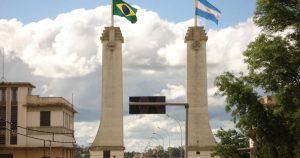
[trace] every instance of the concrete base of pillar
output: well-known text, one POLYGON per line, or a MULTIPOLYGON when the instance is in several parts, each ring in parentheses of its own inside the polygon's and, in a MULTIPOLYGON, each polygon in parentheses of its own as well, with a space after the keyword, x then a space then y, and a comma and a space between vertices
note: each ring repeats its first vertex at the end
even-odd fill
MULTIPOLYGON (((124 158, 124 151, 110 151, 110 158, 124 158)), ((90 151, 90 158, 103 158, 103 151, 90 151)))

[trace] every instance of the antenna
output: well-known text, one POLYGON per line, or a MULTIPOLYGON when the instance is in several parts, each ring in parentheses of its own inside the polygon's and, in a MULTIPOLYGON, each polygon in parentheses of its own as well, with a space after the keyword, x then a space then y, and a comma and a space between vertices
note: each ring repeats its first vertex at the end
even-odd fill
POLYGON ((1 51, 3 56, 2 59, 2 73, 1 82, 6 82, 7 80, 5 78, 5 61, 4 63, 5 59, 4 61, 5 57, 5 54, 3 46, 0 50, 1 51))
POLYGON ((72 92, 72 108, 74 106, 73 103, 74 94, 72 92))

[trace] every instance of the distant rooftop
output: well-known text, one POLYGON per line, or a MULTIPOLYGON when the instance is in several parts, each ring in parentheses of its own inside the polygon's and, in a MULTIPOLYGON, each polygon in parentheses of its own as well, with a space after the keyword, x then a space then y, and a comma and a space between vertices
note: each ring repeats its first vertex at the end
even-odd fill
POLYGON ((62 97, 41 97, 37 95, 27 96, 27 104, 24 106, 35 107, 63 107, 75 113, 77 113, 77 112, 74 108, 73 104, 72 104, 62 97))
POLYGON ((264 96, 259 99, 260 103, 266 106, 275 106, 277 104, 277 100, 276 97, 270 96, 264 96))
MULTIPOLYGON (((25 106, 33 107, 31 106, 40 107, 63 107, 75 113, 77 113, 77 112, 74 108, 73 104, 72 104, 64 98, 62 97, 41 97, 37 95, 30 95, 28 96, 27 97, 27 103, 25 106)), ((35 86, 28 82, 0 82, 0 88, 3 87, 23 87, 36 88, 35 86)))
POLYGON ((28 82, 0 82, 0 87, 24 87, 37 88, 35 86, 28 82))

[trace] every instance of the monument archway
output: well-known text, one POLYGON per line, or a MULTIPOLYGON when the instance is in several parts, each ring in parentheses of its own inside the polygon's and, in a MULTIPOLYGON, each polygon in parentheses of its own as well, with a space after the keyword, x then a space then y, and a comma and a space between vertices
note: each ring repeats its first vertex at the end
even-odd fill
MULTIPOLYGON (((91 158, 124 158, 123 127, 123 94, 122 71, 122 44, 124 40, 119 27, 106 27, 102 35, 101 39, 103 47, 102 58, 102 85, 101 122, 95 139, 91 147, 91 158)), ((207 91, 206 45, 208 38, 203 27, 189 27, 185 38, 185 42, 187 45, 187 95, 187 102, 185 105, 187 113, 186 146, 185 158, 210 158, 216 144, 209 123, 208 114, 207 91)), ((160 103, 152 103, 151 106, 163 105, 160 103)), ((164 103, 163 106, 172 105, 172 103, 164 103)))

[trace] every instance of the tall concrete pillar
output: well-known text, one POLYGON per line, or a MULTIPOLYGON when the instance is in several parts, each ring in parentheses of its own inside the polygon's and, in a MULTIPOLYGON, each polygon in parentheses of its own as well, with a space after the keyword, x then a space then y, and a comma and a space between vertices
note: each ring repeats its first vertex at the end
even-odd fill
POLYGON ((124 41, 119 27, 106 27, 102 35, 101 40, 103 45, 102 60, 102 89, 101 116, 100 125, 96 136, 91 148, 90 154, 92 158, 103 158, 107 156, 111 158, 124 158, 123 128, 123 97, 122 74, 122 44, 124 41))
POLYGON ((208 115, 207 87, 207 74, 206 51, 206 43, 208 38, 203 27, 189 27, 185 38, 185 42, 187 45, 187 102, 189 103, 188 120, 188 158, 211 158, 210 153, 211 154, 216 143, 210 127, 208 115))

